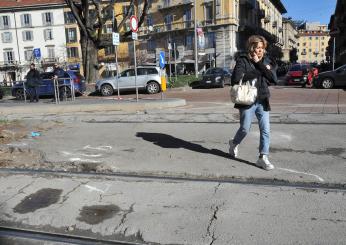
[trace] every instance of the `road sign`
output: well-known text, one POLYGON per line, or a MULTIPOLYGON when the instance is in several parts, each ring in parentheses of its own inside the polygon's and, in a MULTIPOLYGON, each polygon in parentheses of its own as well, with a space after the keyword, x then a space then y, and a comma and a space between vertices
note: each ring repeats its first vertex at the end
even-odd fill
POLYGON ((161 51, 159 57, 159 66, 163 69, 165 66, 165 52, 163 51, 161 51))
POLYGON ((112 37, 113 45, 114 45, 118 46, 120 43, 119 33, 112 32, 114 33, 112 33, 112 37))
POLYGON ((138 30, 138 18, 135 16, 131 16, 130 19, 130 27, 132 31, 133 32, 137 32, 138 30))
POLYGON ((171 50, 172 48, 172 46, 170 42, 168 44, 168 49, 171 50))
POLYGON ((36 48, 34 49, 33 50, 34 58, 39 59, 41 58, 41 53, 40 48, 36 48))
POLYGON ((138 34, 136 32, 132 32, 132 38, 133 40, 137 40, 138 38, 138 34))

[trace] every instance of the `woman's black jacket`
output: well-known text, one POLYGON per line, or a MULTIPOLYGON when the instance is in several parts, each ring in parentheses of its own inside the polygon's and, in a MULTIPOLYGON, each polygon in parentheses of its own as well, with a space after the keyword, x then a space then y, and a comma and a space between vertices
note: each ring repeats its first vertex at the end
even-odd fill
MULTIPOLYGON (((241 55, 237 60, 236 64, 233 71, 231 81, 231 85, 239 84, 239 82, 243 76, 243 82, 250 81, 257 78, 256 86, 258 91, 257 100, 258 101, 263 104, 265 111, 270 111, 270 103, 269 105, 270 92, 268 87, 271 83, 276 84, 277 82, 277 78, 276 73, 277 65, 275 61, 266 56, 258 62, 256 63, 250 59, 247 55, 241 55), (270 70, 266 68, 268 64, 271 68, 270 70)), ((242 109, 242 108, 246 109, 251 107, 251 105, 245 105, 235 104, 235 108, 242 109)))

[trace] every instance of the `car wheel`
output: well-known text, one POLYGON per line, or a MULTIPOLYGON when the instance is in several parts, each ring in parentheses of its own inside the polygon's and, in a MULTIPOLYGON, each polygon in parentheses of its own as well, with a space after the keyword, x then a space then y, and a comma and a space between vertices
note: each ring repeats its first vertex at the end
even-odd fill
POLYGON ((15 92, 15 96, 17 100, 24 100, 24 90, 22 89, 17 89, 15 92))
POLYGON ((71 98, 71 89, 69 87, 63 86, 65 87, 60 87, 59 90, 59 96, 60 100, 67 100, 67 98, 71 98))
POLYGON ((334 84, 334 83, 333 79, 329 78, 324 78, 321 83, 321 87, 325 89, 329 89, 333 88, 334 84))
POLYGON ((102 96, 109 96, 113 95, 114 91, 113 87, 109 84, 105 84, 101 86, 101 92, 102 96))
POLYGON ((146 87, 146 90, 148 94, 154 94, 160 92, 160 87, 158 83, 156 82, 149 82, 146 87))

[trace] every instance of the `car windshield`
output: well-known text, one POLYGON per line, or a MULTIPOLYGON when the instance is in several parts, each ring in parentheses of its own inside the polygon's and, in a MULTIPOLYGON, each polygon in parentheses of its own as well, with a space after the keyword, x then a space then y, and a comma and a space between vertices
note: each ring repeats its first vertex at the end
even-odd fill
POLYGON ((291 67, 290 70, 291 71, 301 71, 302 69, 301 65, 295 65, 291 67))

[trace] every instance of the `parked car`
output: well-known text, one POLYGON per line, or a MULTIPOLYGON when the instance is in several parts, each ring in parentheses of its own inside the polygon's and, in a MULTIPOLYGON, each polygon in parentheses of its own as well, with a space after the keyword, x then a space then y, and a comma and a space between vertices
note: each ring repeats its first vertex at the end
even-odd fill
POLYGON ((230 85, 231 83, 231 76, 232 72, 230 69, 226 68, 222 68, 214 67, 215 68, 211 68, 207 69, 207 70, 203 76, 202 80, 199 83, 199 87, 219 87, 223 88, 226 84, 230 85))
MULTIPOLYGON (((122 72, 121 73, 118 78, 119 88, 121 90, 132 90, 136 89, 136 84, 139 89, 145 90, 148 94, 153 94, 157 93, 161 91, 161 72, 159 67, 137 67, 137 78, 135 81, 135 69, 133 68, 127 69, 122 72)), ((100 93, 104 96, 109 96, 113 94, 117 89, 117 77, 111 77, 109 78, 101 79, 96 82, 95 90, 100 93)))
POLYGON ((4 92, 2 88, 1 87, 0 85, 0 100, 3 98, 4 94, 4 92))
POLYGON ((305 86, 308 79, 308 75, 309 71, 311 68, 309 64, 301 64, 297 63, 299 64, 294 64, 289 70, 286 75, 286 79, 287 85, 298 85, 305 86))
POLYGON ((315 78, 313 82, 315 87, 320 88, 328 89, 332 88, 336 86, 346 86, 346 65, 344 65, 332 71, 327 71, 319 73, 315 78))
MULTIPOLYGON (((73 81, 74 89, 76 94, 82 94, 86 91, 86 86, 84 77, 76 71, 69 70, 65 72, 63 78, 59 78, 59 84, 60 98, 71 97, 71 81, 73 81)), ((41 78, 41 82, 38 89, 39 96, 55 96, 54 88, 54 84, 52 79, 53 75, 53 72, 44 72, 40 74, 41 78)), ((23 81, 19 81, 21 82, 16 82, 13 86, 11 90, 12 94, 16 99, 20 100, 24 99, 23 81)))

